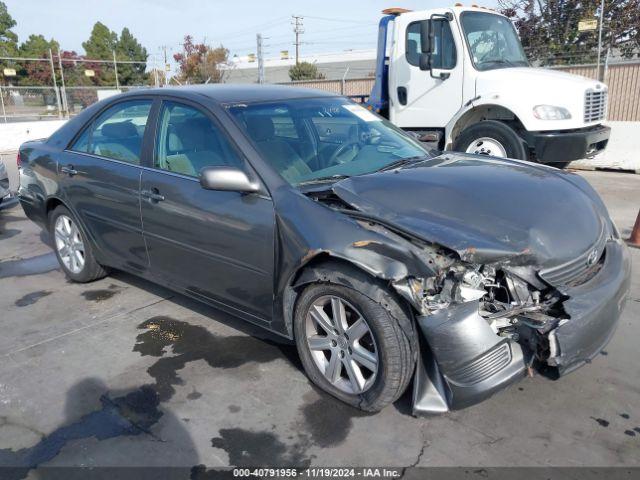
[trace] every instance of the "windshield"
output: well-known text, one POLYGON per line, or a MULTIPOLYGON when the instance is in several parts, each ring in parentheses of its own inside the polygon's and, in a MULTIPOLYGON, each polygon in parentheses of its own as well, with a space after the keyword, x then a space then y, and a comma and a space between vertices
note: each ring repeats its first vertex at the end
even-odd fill
POLYGON ((479 70, 485 70, 529 65, 519 39, 512 24, 507 18, 493 14, 478 12, 464 12, 461 17, 461 21, 474 65, 479 70))
POLYGON ((429 155, 419 142, 412 139, 403 132, 366 109, 343 98, 326 97, 287 100, 274 103, 244 104, 231 106, 229 110, 268 162, 292 185, 370 173, 411 158, 423 158, 429 155))

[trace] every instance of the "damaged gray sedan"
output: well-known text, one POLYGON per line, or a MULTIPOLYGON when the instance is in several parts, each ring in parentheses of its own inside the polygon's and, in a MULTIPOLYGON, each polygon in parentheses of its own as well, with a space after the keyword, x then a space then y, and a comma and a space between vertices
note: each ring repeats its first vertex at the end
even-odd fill
POLYGON ((577 175, 520 161, 458 154, 432 154, 411 137, 360 106, 322 92, 279 87, 202 86, 185 88, 137 91, 107 99, 85 110, 46 141, 28 142, 20 148, 20 201, 28 216, 51 232, 60 265, 71 281, 86 282, 104 277, 111 268, 128 271, 238 316, 295 342, 308 377, 324 391, 362 410, 378 411, 400 397, 413 380, 414 413, 443 412, 471 405, 523 378, 530 368, 558 377, 586 363, 605 346, 614 332, 629 288, 630 256, 600 198, 585 180, 577 175))

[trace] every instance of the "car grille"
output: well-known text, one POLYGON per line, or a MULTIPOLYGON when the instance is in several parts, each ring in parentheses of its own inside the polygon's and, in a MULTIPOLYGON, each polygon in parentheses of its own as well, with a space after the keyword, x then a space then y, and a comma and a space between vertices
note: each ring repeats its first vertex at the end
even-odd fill
POLYGON ((587 123, 601 120, 605 118, 607 98, 607 90, 598 90, 590 89, 585 92, 584 122, 587 123))
POLYGON ((511 350, 508 343, 504 342, 493 350, 468 364, 449 374, 447 376, 450 381, 458 385, 472 385, 480 382, 490 377, 501 370, 508 365, 511 360, 511 350))
POLYGON ((539 276, 553 286, 576 286, 584 283, 591 279, 600 269, 604 261, 606 242, 606 232, 603 227, 600 237, 593 247, 575 259, 558 266, 540 271, 539 276))

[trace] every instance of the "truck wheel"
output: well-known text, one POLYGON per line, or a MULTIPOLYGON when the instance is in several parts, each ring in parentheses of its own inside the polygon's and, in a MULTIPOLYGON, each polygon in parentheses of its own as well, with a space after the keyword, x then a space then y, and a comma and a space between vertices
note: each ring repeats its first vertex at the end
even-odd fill
POLYGON ((487 120, 474 124, 464 129, 454 142, 453 150, 461 152, 507 158, 511 158, 523 160, 528 160, 527 150, 523 141, 514 130, 507 125, 501 122, 493 120, 487 120))
POLYGON ((406 389, 411 379, 415 363, 411 351, 410 342, 398 323, 381 304, 353 289, 330 283, 316 283, 308 286, 301 294, 296 305, 294 315, 294 327, 297 348, 304 368, 311 381, 325 391, 348 404, 366 411, 378 411, 398 399, 406 389))

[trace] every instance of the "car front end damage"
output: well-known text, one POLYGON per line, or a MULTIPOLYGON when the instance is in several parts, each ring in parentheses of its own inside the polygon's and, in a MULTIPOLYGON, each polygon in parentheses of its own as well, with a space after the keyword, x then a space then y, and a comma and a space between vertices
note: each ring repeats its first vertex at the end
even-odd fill
POLYGON ((360 230, 344 230, 344 236, 332 237, 328 254, 348 260, 394 288, 413 308, 416 327, 406 334, 417 336, 418 349, 412 406, 416 414, 438 413, 471 406, 536 370, 554 379, 590 361, 609 341, 618 322, 629 290, 631 265, 629 253, 600 198, 590 185, 578 176, 546 167, 502 159, 482 159, 448 154, 404 168, 340 180, 327 192, 307 192, 312 199, 355 220, 360 230))
POLYGON ((535 369, 554 377, 565 374, 590 361, 610 340, 620 316, 629 288, 631 265, 626 245, 616 236, 602 235, 598 244, 574 261, 552 269, 537 270, 535 266, 512 266, 509 262, 480 265, 470 263, 432 247, 432 266, 437 264, 437 275, 425 279, 409 277, 393 284, 396 290, 413 305, 418 314, 416 318, 421 335, 420 350, 414 382, 413 409, 415 414, 439 413, 467 407, 479 402, 523 377, 535 369))

